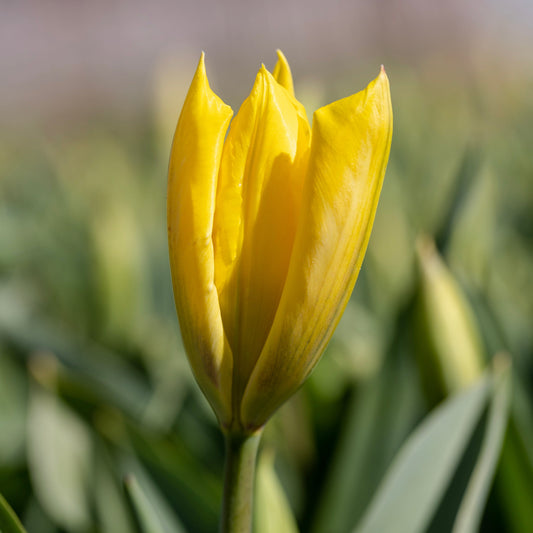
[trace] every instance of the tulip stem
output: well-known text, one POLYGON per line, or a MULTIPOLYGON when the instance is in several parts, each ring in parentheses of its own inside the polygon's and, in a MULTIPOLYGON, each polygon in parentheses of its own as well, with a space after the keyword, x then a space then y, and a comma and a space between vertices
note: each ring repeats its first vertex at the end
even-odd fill
POLYGON ((261 431, 251 435, 245 435, 229 433, 226 436, 226 449, 223 498, 220 526, 220 533, 250 533, 252 525, 253 497, 255 478, 255 469, 258 447, 261 436, 261 431))

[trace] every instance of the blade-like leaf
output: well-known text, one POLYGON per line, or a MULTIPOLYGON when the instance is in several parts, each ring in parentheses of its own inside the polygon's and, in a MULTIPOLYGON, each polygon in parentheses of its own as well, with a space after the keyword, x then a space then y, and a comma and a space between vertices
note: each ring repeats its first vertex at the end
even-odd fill
POLYGON ((123 489, 123 480, 122 475, 117 475, 116 461, 116 457, 110 454, 106 448, 98 442, 95 455, 94 476, 92 482, 92 486, 94 498, 94 508, 97 519, 99 530, 103 532, 124 533, 132 533, 135 529, 130 506, 128 505, 127 498, 123 489))
POLYGON ((176 515, 174 511, 157 486, 142 466, 134 459, 130 457, 126 457, 123 461, 123 467, 130 472, 125 478, 124 483, 129 497, 134 509, 143 533, 184 533, 185 529, 176 515))
MULTIPOLYGON (((148 404, 151 396, 147 385, 137 371, 116 353, 101 346, 90 343, 53 324, 48 320, 38 316, 32 322, 28 319, 19 317, 11 311, 13 300, 0 296, 0 337, 6 342, 16 348, 15 353, 22 358, 30 358, 32 354, 44 352, 53 354, 60 364, 60 370, 66 369, 86 385, 93 395, 101 402, 115 406, 135 418, 139 418, 148 404)), ((21 297, 16 292, 13 298, 21 297)))
POLYGON ((497 489, 509 526, 509 531, 516 533, 530 533, 533 529, 533 507, 531 503, 533 499, 533 465, 528 456, 528 450, 533 449, 532 442, 525 443, 515 416, 512 416, 509 429, 507 434, 497 475, 497 489))
POLYGON ((90 474, 92 470, 92 442, 89 429, 75 413, 49 392, 36 386, 31 390, 28 420, 28 461, 33 488, 39 502, 47 513, 57 524, 70 531, 85 530, 91 522, 91 516, 88 492, 90 484, 90 474))
POLYGON ((510 373, 508 368, 499 376, 495 377, 496 382, 480 452, 457 514, 454 526, 453 533, 475 533, 478 529, 484 507, 501 451, 503 439, 508 419, 510 388, 510 373))
POLYGON ((12 509, 0 493, 0 533, 26 533, 26 531, 22 525, 20 521, 12 509))
POLYGON ((166 533, 159 517, 151 502, 147 497, 134 475, 128 475, 124 481, 125 486, 136 514, 143 533, 166 533))
POLYGON ((298 533, 298 528, 291 509, 279 480, 274 469, 274 455, 267 450, 261 454, 257 469, 256 492, 254 508, 254 533, 298 533))
MULTIPOLYGON (((207 468, 204 464, 179 437, 168 439, 155 438, 145 433, 139 431, 133 427, 129 428, 133 446, 140 464, 153 480, 157 480, 157 484, 179 516, 184 525, 192 531, 199 532, 215 531, 216 527, 222 494, 222 488, 220 478, 207 468)), ((138 471, 131 468, 130 464, 126 463, 126 472, 133 471, 139 480, 143 481, 138 471)))
POLYGON ((454 471, 486 406, 492 387, 491 377, 486 375, 475 386, 451 398, 433 412, 412 435, 400 451, 356 531, 358 533, 416 533, 424 531, 449 483, 454 471))
POLYGON ((392 459, 420 416, 419 406, 420 390, 418 386, 419 378, 416 370, 408 357, 392 357, 383 371, 360 387, 353 396, 342 424, 342 433, 337 447, 315 511, 312 533, 348 533, 361 518, 392 459))
POLYGON ((22 374, 0 347, 0 458, 0 462, 4 467, 9 464, 15 462, 20 459, 25 446, 26 410, 26 397, 24 380, 22 374))

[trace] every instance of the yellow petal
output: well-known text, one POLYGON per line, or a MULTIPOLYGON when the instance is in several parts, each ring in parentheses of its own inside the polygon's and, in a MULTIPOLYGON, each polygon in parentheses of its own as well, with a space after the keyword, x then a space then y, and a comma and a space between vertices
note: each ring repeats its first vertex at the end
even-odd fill
POLYGON ((205 70, 203 53, 185 101, 175 134, 169 163, 167 215, 170 261, 175 300, 184 344, 195 376, 222 424, 227 425, 231 419, 231 395, 232 359, 228 344, 225 339, 217 293, 214 282, 214 253, 211 239, 217 180, 224 139, 232 114, 231 108, 223 103, 210 89, 205 70))
POLYGON ((287 60, 281 50, 277 50, 278 60, 273 71, 273 76, 276 81, 282 86, 294 97, 294 89, 292 76, 290 68, 287 60))
POLYGON ((302 187, 309 148, 309 125, 295 101, 274 79, 263 66, 258 74, 252 90, 233 121, 224 147, 219 178, 213 233, 215 256, 215 281, 219 296, 225 332, 230 343, 234 359, 233 395, 237 405, 248 377, 259 355, 271 326, 285 282, 300 210, 302 187))
POLYGON ((304 187, 303 208, 285 287, 274 322, 264 348, 250 378, 242 401, 241 418, 246 428, 260 427, 278 406, 294 392, 310 373, 330 338, 350 297, 362 262, 372 227, 389 153, 392 129, 392 115, 388 80, 383 70, 381 74, 363 91, 318 110, 314 116, 308 173, 304 187))
POLYGON ((293 82, 291 71, 287 60, 283 53, 278 49, 277 51, 278 59, 273 72, 274 79, 289 93, 293 100, 293 103, 296 107, 302 121, 308 124, 306 112, 304 106, 295 98, 293 82))

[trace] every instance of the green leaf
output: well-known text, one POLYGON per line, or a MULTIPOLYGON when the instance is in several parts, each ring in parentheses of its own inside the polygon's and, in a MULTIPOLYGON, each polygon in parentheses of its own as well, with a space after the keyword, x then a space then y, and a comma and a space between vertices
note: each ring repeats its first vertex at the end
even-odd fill
POLYGON ((270 450, 266 450, 261 453, 257 468, 256 481, 256 494, 254 506, 254 533, 298 533, 298 528, 289 503, 274 469, 274 454, 270 450))
POLYGON ((402 352, 390 358, 382 371, 360 387, 352 397, 342 424, 342 432, 326 478, 313 520, 313 533, 348 533, 361 518, 389 464, 419 417, 420 393, 418 373, 407 354, 402 352))
POLYGON ((116 455, 111 455, 105 445, 97 441, 95 457, 94 476, 92 484, 95 513, 98 521, 99 531, 117 533, 130 533, 135 530, 134 521, 123 486, 123 479, 116 466, 116 455))
POLYGON ((59 377, 61 381, 66 369, 71 376, 70 380, 75 388, 79 388, 81 394, 89 394, 100 403, 116 407, 135 419, 139 419, 145 411, 151 397, 151 393, 142 375, 117 353, 74 334, 56 325, 49 320, 37 315, 31 320, 25 315, 30 313, 26 308, 17 314, 12 311, 13 301, 22 300, 24 295, 15 290, 11 295, 8 290, 0 291, 0 337, 16 348, 15 354, 30 361, 36 353, 51 353, 58 361, 59 377))
POLYGON ((502 448, 503 439, 507 425, 510 395, 510 373, 507 367, 500 375, 496 376, 494 390, 480 452, 458 511, 452 533, 474 533, 478 530, 486 500, 502 448))
MULTIPOLYGON (((129 429, 132 444, 139 462, 147 473, 155 480, 170 503, 172 507, 176 509, 180 519, 187 528, 196 533, 207 532, 216 530, 222 497, 221 477, 208 468, 199 458, 199 449, 194 454, 177 434, 167 438, 142 432, 132 426, 129 429)), ((124 471, 133 471, 128 463, 124 471)), ((140 479, 138 472, 134 470, 135 475, 140 479)))
POLYGON ((0 533, 26 533, 26 532, 20 521, 12 509, 0 493, 0 533))
POLYGON ((0 463, 4 466, 20 460, 25 446, 26 422, 26 396, 24 379, 21 372, 0 347, 0 459, 0 463))
POLYGON ((492 389, 492 378, 487 374, 475 386, 449 399, 432 413, 411 436, 399 452, 356 531, 358 533, 418 533, 424 531, 432 517, 447 487, 490 397, 492 389))
POLYGON ((92 468, 92 442, 89 430, 77 415, 52 394, 36 385, 31 392, 30 399, 28 431, 28 462, 33 487, 39 502, 47 513, 57 524, 70 531, 86 531, 91 521, 88 493, 92 468))
POLYGON ((497 492, 506 517, 509 533, 530 533, 533 529, 533 507, 531 503, 533 499, 533 410, 519 377, 515 375, 513 379, 513 400, 509 426, 503 447, 501 460, 497 471, 496 482, 497 492))
POLYGON ((135 511, 143 533, 166 533, 159 517, 153 506, 140 486, 134 475, 129 475, 125 478, 124 483, 132 504, 135 511))
POLYGON ((161 492, 138 461, 131 457, 127 457, 122 461, 123 465, 130 473, 125 476, 124 483, 128 495, 143 533, 184 533, 185 530, 169 503, 164 497, 161 492))

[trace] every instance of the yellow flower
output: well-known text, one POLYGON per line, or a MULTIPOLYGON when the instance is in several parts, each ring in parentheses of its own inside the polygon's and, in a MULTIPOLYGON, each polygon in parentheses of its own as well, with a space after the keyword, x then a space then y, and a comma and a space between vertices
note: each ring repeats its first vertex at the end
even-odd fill
POLYGON ((303 106, 294 98, 291 71, 281 52, 273 74, 261 67, 251 92, 230 125, 232 111, 209 87, 202 54, 175 132, 169 167, 167 215, 171 271, 176 305, 184 343, 195 377, 225 430, 249 433, 261 427, 279 406, 298 389, 316 365, 341 316, 356 281, 370 235, 390 149, 392 116, 388 79, 383 69, 365 90, 315 111, 311 130, 303 106))

